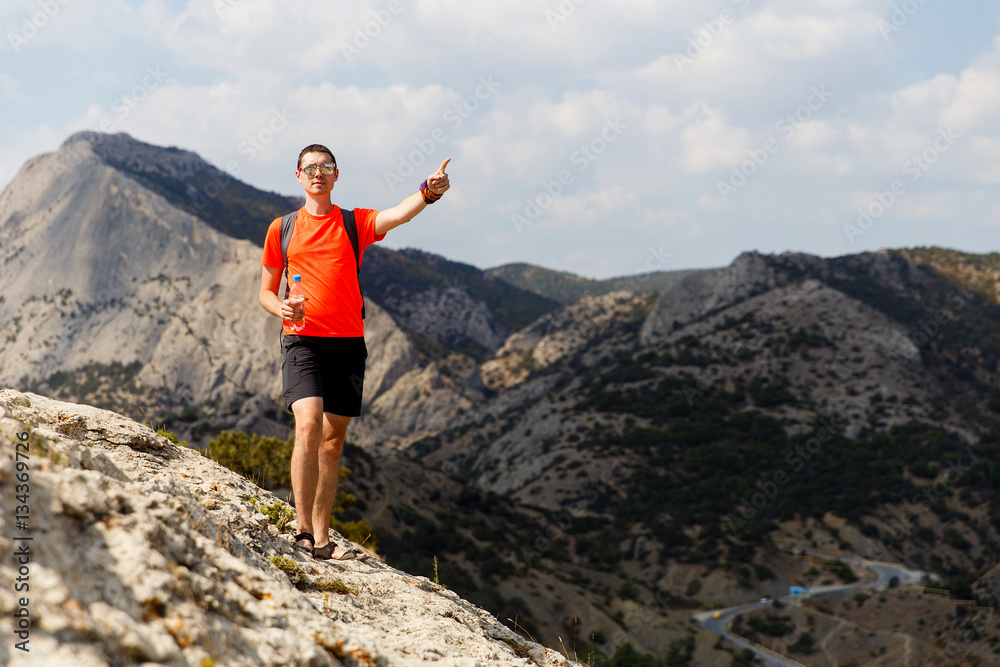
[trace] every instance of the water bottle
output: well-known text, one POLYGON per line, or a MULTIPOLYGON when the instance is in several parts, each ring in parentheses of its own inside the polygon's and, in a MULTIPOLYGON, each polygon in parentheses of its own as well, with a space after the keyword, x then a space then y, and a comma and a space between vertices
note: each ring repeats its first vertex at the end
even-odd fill
MULTIPOLYGON (((306 298, 306 294, 302 285, 300 273, 293 275, 293 281, 289 289, 289 299, 302 305, 304 309, 304 303, 306 298)), ((291 332, 298 332, 303 329, 305 322, 305 315, 301 320, 290 321, 286 320, 285 323, 291 332)))

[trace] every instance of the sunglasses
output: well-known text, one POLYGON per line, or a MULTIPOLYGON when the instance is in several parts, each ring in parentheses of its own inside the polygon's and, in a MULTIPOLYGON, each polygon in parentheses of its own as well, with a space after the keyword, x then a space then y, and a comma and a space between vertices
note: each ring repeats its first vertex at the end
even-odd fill
POLYGON ((301 168, 301 171, 305 173, 306 176, 311 177, 315 176, 318 171, 325 175, 332 175, 336 169, 336 163, 326 163, 324 164, 310 164, 301 168))

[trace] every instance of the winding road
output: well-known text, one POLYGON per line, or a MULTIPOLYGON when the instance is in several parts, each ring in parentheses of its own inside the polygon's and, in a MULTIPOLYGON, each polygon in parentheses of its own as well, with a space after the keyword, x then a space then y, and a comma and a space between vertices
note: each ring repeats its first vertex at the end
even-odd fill
MULTIPOLYGON (((827 597, 841 597, 856 592, 888 585, 894 576, 900 584, 917 584, 926 573, 918 570, 912 570, 901 565, 797 550, 797 553, 827 560, 838 560, 844 563, 849 563, 872 570, 876 575, 876 579, 871 582, 834 586, 827 586, 809 589, 808 597, 812 599, 827 597)), ((761 608, 759 601, 719 610, 697 612, 694 617, 704 629, 720 636, 742 648, 750 649, 766 664, 778 667, 803 667, 802 663, 768 650, 731 633, 727 629, 730 622, 739 614, 761 608), (713 616, 721 610, 721 615, 718 619, 713 616)), ((778 598, 783 602, 793 601, 797 596, 788 595, 778 598)))

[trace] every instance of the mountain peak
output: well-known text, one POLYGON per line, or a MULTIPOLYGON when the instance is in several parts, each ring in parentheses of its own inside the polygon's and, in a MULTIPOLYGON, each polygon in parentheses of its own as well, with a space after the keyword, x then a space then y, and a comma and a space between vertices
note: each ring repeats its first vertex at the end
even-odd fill
POLYGON ((168 180, 186 181, 200 174, 206 175, 208 181, 223 182, 233 181, 232 177, 213 166, 196 153, 173 146, 159 146, 141 141, 124 132, 110 134, 87 130, 74 133, 60 146, 60 152, 89 150, 103 163, 144 180, 156 190, 171 190, 167 185, 168 180))
POLYGON ((211 164, 195 152, 172 146, 160 146, 139 140, 124 132, 110 134, 91 131, 80 131, 70 136, 58 150, 65 159, 78 163, 93 159, 124 174, 165 199, 176 207, 198 218, 220 232, 238 239, 246 239, 258 244, 262 243, 268 226, 273 219, 301 206, 302 199, 259 190, 211 164))

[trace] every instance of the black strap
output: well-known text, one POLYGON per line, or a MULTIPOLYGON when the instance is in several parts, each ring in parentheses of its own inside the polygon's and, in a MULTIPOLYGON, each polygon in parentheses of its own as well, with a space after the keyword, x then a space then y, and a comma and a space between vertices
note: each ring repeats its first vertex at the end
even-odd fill
MULTIPOLYGON (((359 290, 362 300, 362 320, 366 313, 363 292, 360 285, 360 271, 361 257, 359 245, 357 225, 354 210, 341 209, 343 223, 355 256, 359 290)), ((298 210, 281 217, 281 250, 283 259, 286 285, 285 298, 288 299, 289 287, 288 262, 288 250, 298 210)))
POLYGON ((359 292, 362 300, 362 319, 364 319, 366 312, 363 292, 360 285, 360 269, 361 259, 356 218, 353 210, 347 210, 341 209, 342 213, 342 217, 346 232, 351 242, 356 261, 356 270, 358 281, 359 292))
POLYGON ((285 294, 284 298, 287 299, 289 294, 288 257, 287 258, 288 248, 294 227, 295 220, 297 216, 297 211, 282 216, 281 225, 281 232, 280 236, 281 250, 284 263, 285 285, 285 294))

